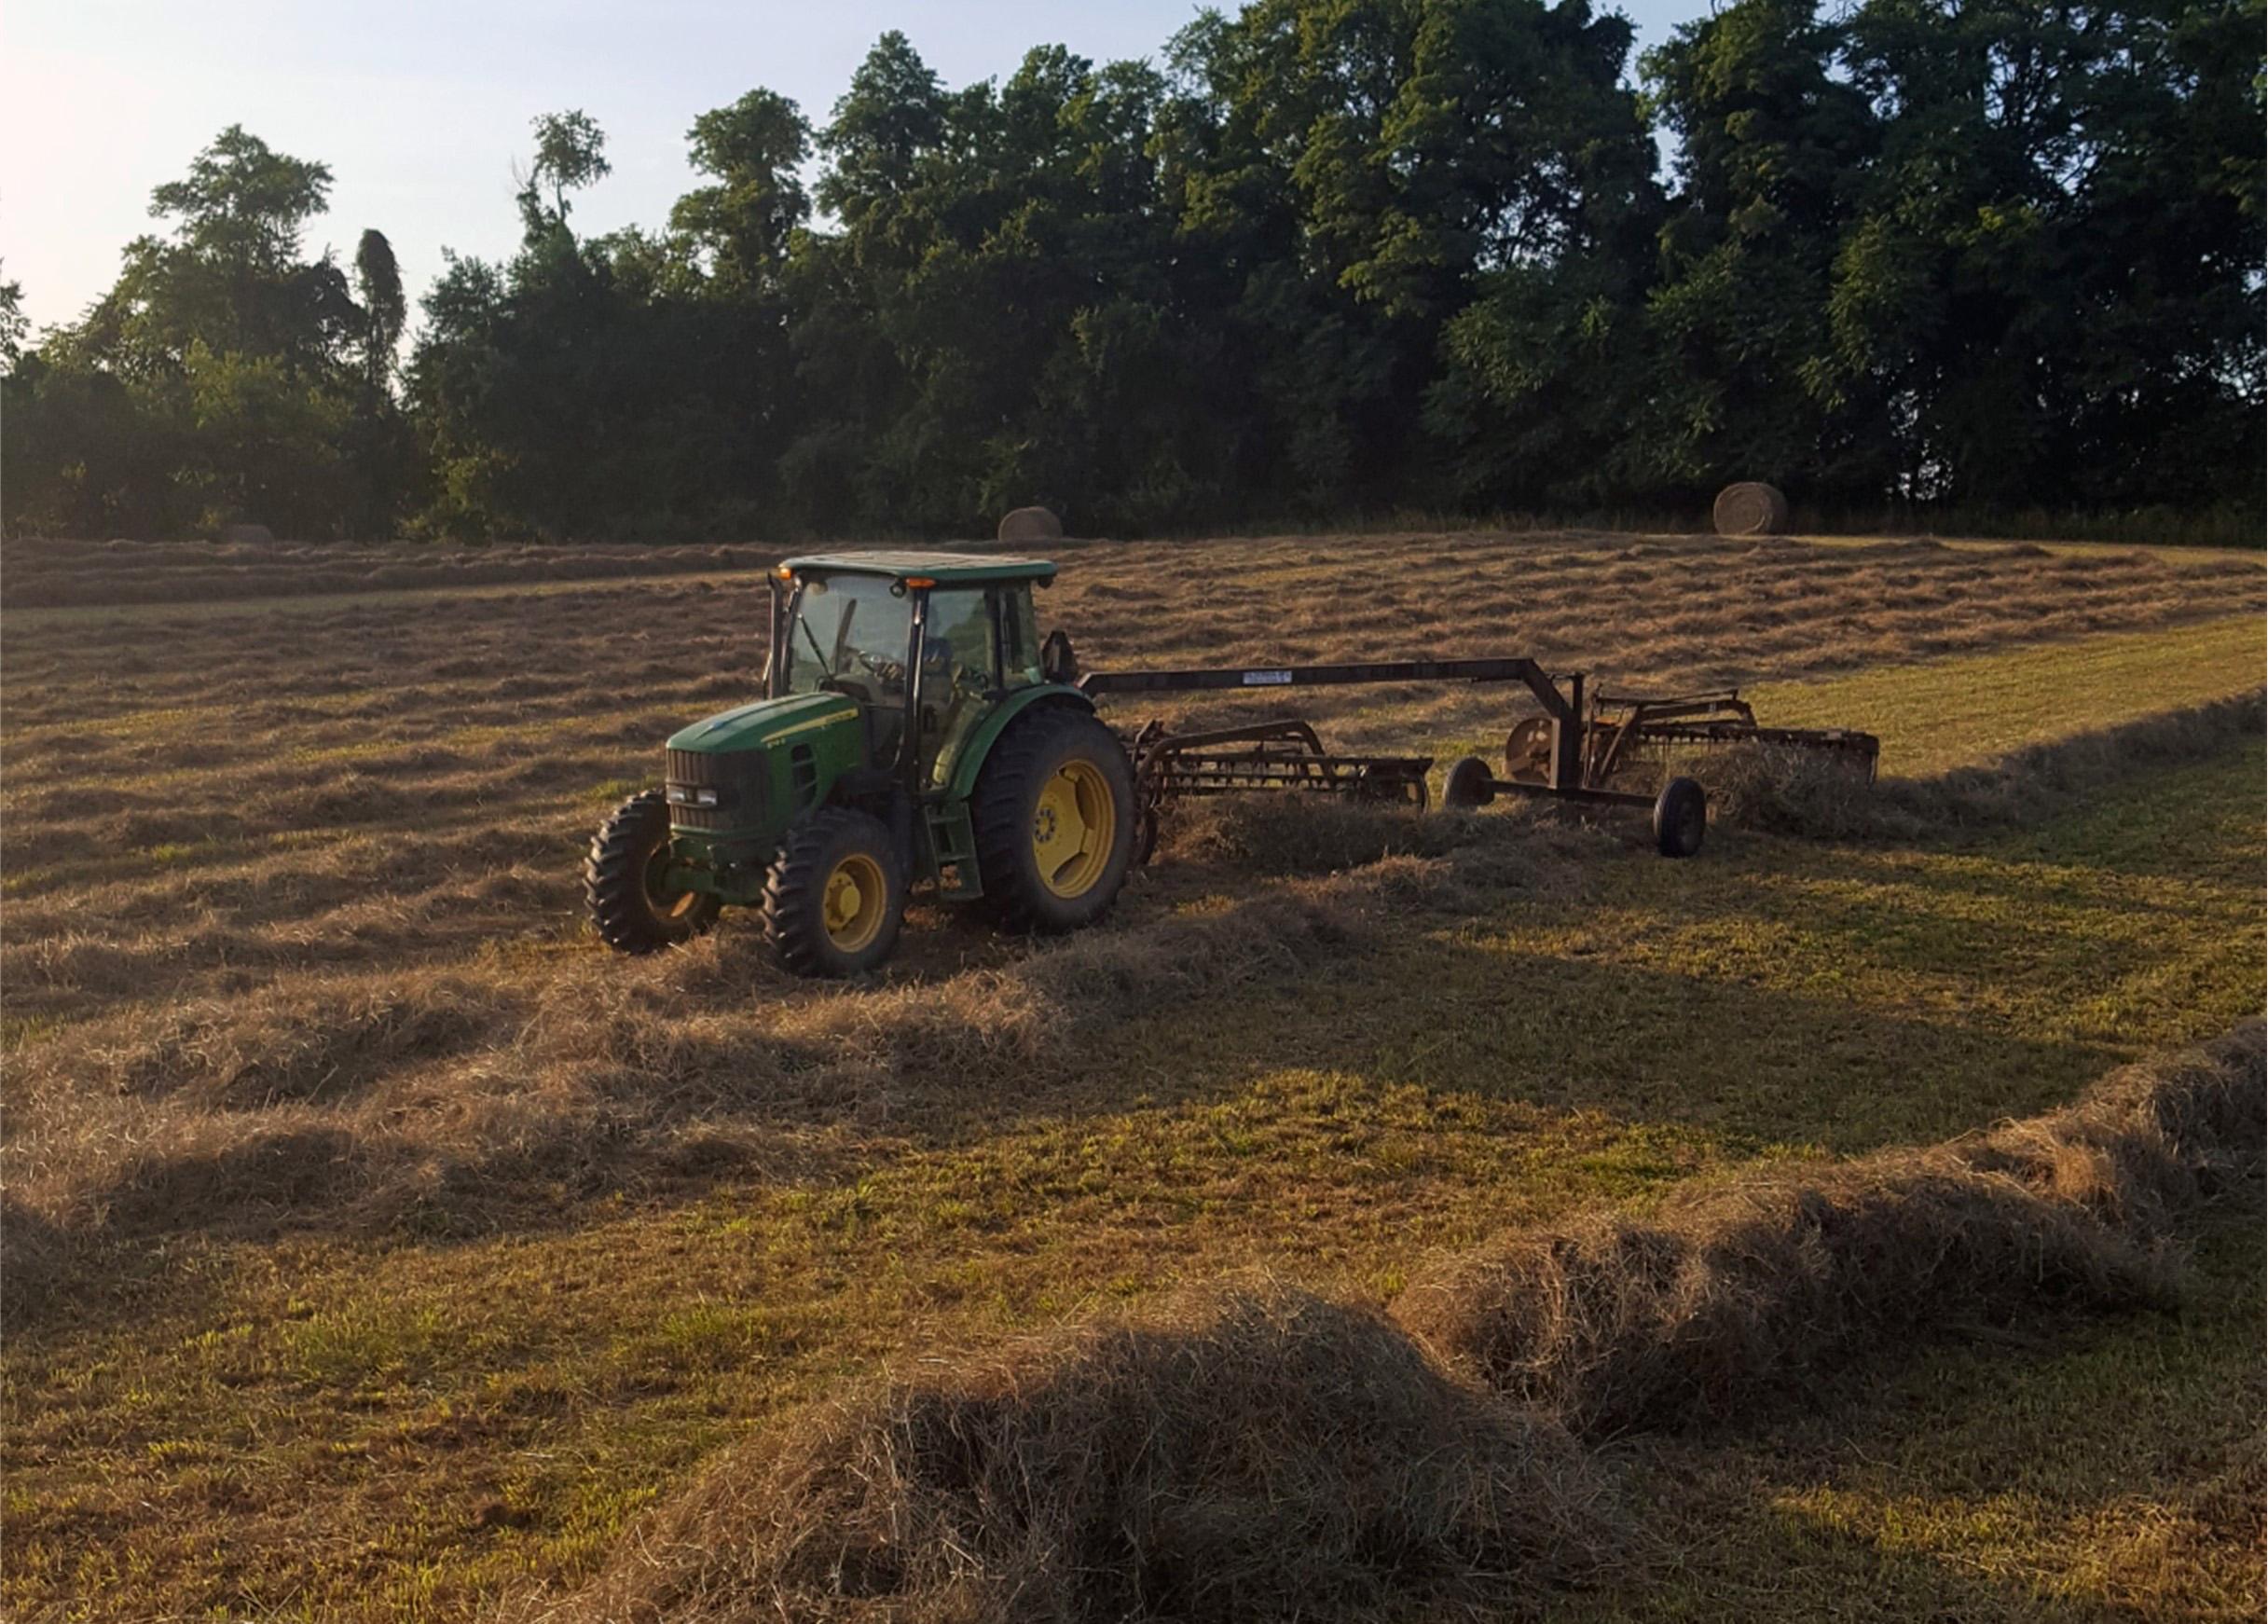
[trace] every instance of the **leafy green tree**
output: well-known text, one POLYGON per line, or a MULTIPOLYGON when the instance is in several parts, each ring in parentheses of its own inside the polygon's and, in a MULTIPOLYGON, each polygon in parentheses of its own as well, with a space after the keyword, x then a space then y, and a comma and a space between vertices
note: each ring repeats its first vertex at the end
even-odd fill
POLYGON ((1869 96, 1882 134, 1880 159, 1853 183, 1854 217, 1838 251, 1831 297, 1832 376, 1884 392, 1897 406, 1902 489, 1912 495, 1986 506, 2257 499, 2261 489, 2261 101, 2259 4, 2218 0, 2132 0, 2108 9, 2059 0, 1867 0, 1850 15, 1845 56, 1853 83, 1869 96))
POLYGON ((855 228, 868 210, 896 197, 913 184, 917 163, 939 148, 944 137, 947 108, 940 82, 900 31, 887 32, 860 64, 818 143, 832 163, 817 192, 819 204, 855 228))
POLYGON ((1687 25, 1643 62, 1656 113, 1680 143, 1678 198, 1661 232, 1661 271, 1647 298, 1651 385, 1633 392, 1633 436, 1615 461, 1622 485, 1698 498, 1731 478, 1762 478, 1809 492, 1879 493, 1888 482, 1887 425, 1879 401, 1850 380, 1828 376, 1828 283, 1859 177, 1875 159, 1879 135, 1864 97, 1837 69, 1838 30, 1819 21, 1811 0, 1738 0, 1707 21, 1687 25))
POLYGON ((612 163, 605 156, 605 135, 597 122, 580 109, 539 116, 531 123, 537 148, 517 200, 529 237, 565 230, 570 192, 586 189, 612 172, 612 163))
POLYGON ((22 354, 24 338, 28 336, 29 323, 22 310, 22 288, 20 281, 0 279, 0 361, 12 372, 22 354))
POLYGON ((691 239, 704 255, 719 292, 728 296, 753 296, 775 286, 793 234, 810 216, 810 201, 798 172, 811 154, 811 130, 796 104, 772 91, 753 89, 729 106, 700 115, 688 135, 692 165, 715 182, 683 195, 671 209, 670 228, 691 239))
MULTIPOLYGON (((401 322, 397 275, 391 318, 357 304, 345 274, 329 255, 305 256, 304 227, 326 204, 332 176, 327 166, 281 154, 239 126, 230 126, 191 161, 186 176, 154 190, 151 212, 172 228, 129 243, 118 281, 77 323, 48 333, 8 403, 27 422, 7 492, 12 526, 131 529, 158 534, 252 516, 293 533, 319 536, 390 526, 393 477, 350 427, 377 407, 366 407, 374 322, 401 322)), ((365 276, 365 295, 386 291, 365 276)))

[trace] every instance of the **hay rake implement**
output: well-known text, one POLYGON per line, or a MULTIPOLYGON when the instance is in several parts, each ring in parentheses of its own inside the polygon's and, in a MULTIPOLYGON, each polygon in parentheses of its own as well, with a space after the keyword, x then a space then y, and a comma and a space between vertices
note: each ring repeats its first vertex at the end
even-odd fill
MULTIPOLYGON (((1076 678, 1087 695, 1211 692, 1264 693, 1310 685, 1519 682, 1542 709, 1509 729, 1501 776, 1479 757, 1464 757, 1450 769, 1443 800, 1450 807, 1478 807, 1505 795, 1537 796, 1595 805, 1652 808, 1657 848, 1666 856, 1687 856, 1698 849, 1706 828, 1706 794, 1692 778, 1670 777, 1653 793, 1614 787, 1615 780, 1648 759, 1665 764, 1678 751, 1741 747, 1823 752, 1872 782, 1880 748, 1875 736, 1855 730, 1765 727, 1736 688, 1670 695, 1588 693, 1585 673, 1552 674, 1532 659, 1516 657, 1363 662, 1309 666, 1093 672, 1076 678)), ((1177 734, 1152 721, 1128 737, 1143 819, 1140 851, 1148 854, 1162 808, 1182 798, 1285 789, 1425 806, 1432 757, 1334 754, 1306 719, 1283 718, 1248 725, 1177 734)))

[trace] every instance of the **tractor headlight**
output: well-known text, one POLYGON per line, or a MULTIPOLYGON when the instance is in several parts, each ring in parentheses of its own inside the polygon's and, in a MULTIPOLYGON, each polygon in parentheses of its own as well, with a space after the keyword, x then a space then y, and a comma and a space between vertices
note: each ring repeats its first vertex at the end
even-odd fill
POLYGON ((720 792, 716 788, 701 786, 671 785, 667 788, 667 800, 673 805, 704 807, 715 807, 721 805, 720 792))

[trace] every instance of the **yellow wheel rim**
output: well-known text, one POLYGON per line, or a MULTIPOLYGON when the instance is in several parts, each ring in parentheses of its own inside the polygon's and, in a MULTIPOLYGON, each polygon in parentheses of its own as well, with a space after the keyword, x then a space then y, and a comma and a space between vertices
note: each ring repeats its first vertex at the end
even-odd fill
POLYGON ((881 930, 887 907, 886 882, 880 864, 865 854, 854 853, 842 859, 827 876, 822 898, 822 923, 832 944, 842 953, 856 953, 870 945, 881 930))
POLYGON ((1083 896, 1100 881, 1108 865, 1116 832, 1116 803, 1112 787, 1098 768, 1084 760, 1065 763, 1042 787, 1034 816, 1033 848, 1038 875, 1051 892, 1065 900, 1083 896))
POLYGON ((672 892, 666 888, 665 878, 670 859, 668 844, 665 841, 649 857, 645 870, 645 888, 648 904, 656 917, 665 921, 675 921, 687 917, 696 909, 701 900, 699 893, 690 890, 672 892))

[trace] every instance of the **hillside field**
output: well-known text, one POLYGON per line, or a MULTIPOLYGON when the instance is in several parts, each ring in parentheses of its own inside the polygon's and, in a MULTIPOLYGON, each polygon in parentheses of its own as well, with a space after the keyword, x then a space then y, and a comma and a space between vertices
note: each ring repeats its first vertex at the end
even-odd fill
MULTIPOLYGON (((1721 820, 1698 860, 1661 861, 1631 820, 1530 809, 1354 819, 1229 804, 1182 819, 1096 931, 1034 944, 917 904, 896 959, 870 982, 814 987, 769 969, 746 915, 682 951, 638 962, 607 955, 580 917, 581 846, 610 804, 655 778, 667 734, 754 693, 765 615, 762 549, 677 549, 647 574, 628 550, 315 557, 121 548, 52 562, 0 626, 0 1040, 5 1042, 6 1495, 0 1603, 21 1618, 477 1618, 571 1597, 724 1447, 866 1378, 1249 1270, 1381 1306, 1448 1248, 1605 1203, 1637 1209, 1773 1164, 1933 1142, 2066 1104, 2111 1067, 2221 1034, 2262 1007, 2263 749, 2257 720, 2059 780, 2053 792, 1911 838, 1820 841, 1721 820)), ((2090 548, 1476 532, 1065 544, 1041 623, 1069 629, 1088 667, 1520 654, 1645 689, 1744 685, 1764 722, 1873 729, 1890 777, 1921 780, 2261 690, 2263 574, 2258 556, 2090 548)), ((1644 1548, 1542 1603, 1566 1618, 2052 1617, 2258 1616, 2261 1596, 2261 1217, 2217 1206, 2189 1234, 2191 1285, 2176 1309, 1919 1341, 1733 1419, 1612 1439, 1605 1452, 1644 1548)), ((1300 694, 1327 742, 1350 749, 1494 756, 1519 709, 1503 691, 1409 687, 1300 694)), ((1240 717, 1217 701, 1107 710, 1108 718, 1240 717)))

